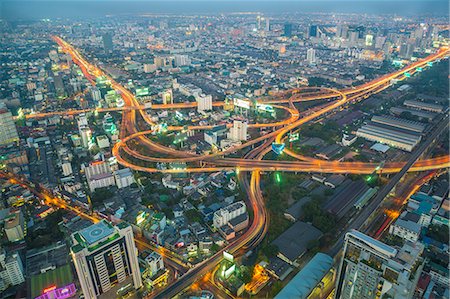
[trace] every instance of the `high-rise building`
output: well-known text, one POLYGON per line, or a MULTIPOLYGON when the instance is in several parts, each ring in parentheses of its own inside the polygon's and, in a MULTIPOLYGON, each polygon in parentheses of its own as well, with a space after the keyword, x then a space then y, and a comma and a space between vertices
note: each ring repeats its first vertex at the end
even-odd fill
POLYGON ((20 256, 17 252, 15 253, 8 253, 3 249, 1 249, 0 256, 0 290, 4 290, 11 285, 19 285, 25 281, 23 264, 21 260, 20 256))
POLYGON ((284 33, 283 35, 287 37, 291 37, 292 35, 292 24, 290 23, 285 23, 284 26, 284 33))
POLYGON ((309 64, 313 64, 317 62, 316 61, 315 49, 311 48, 307 50, 307 55, 306 59, 309 64))
POLYGON ((200 94, 195 97, 198 104, 197 109, 198 112, 203 111, 207 111, 212 110, 212 96, 210 95, 200 94))
POLYGON ((265 31, 268 32, 270 31, 270 20, 271 19, 267 18, 265 20, 265 31))
POLYGON ((3 106, 3 108, 0 104, 0 145, 10 144, 11 143, 18 142, 19 138, 15 123, 14 122, 11 112, 3 106))
POLYGON ((368 47, 374 46, 373 45, 374 36, 371 34, 367 34, 365 38, 365 45, 368 47))
POLYGON ((101 93, 99 89, 95 87, 91 89, 91 94, 93 101, 97 102, 101 100, 101 93))
POLYGON ((233 125, 230 130, 230 134, 229 138, 236 141, 240 141, 247 140, 247 132, 248 126, 247 122, 238 120, 234 120, 233 123, 233 125))
POLYGON ((112 35, 110 33, 106 33, 102 35, 102 38, 104 50, 108 52, 113 50, 113 44, 112 35))
POLYGON ((132 284, 135 289, 141 288, 142 283, 138 260, 138 254, 133 237, 133 232, 131 226, 123 222, 115 226, 104 220, 103 220, 71 235, 73 245, 71 248, 71 254, 83 293, 86 299, 96 298, 102 295, 107 296, 116 297, 118 289, 128 284, 132 284))
POLYGON ((308 36, 311 37, 318 37, 319 29, 317 25, 312 25, 309 27, 308 36))
POLYGON ((353 299, 404 298, 412 298, 415 282, 412 281, 421 262, 420 256, 424 248, 422 244, 416 243, 406 242, 402 248, 398 249, 387 245, 358 231, 354 230, 345 235, 344 251, 336 281, 335 298, 340 299, 353 299))

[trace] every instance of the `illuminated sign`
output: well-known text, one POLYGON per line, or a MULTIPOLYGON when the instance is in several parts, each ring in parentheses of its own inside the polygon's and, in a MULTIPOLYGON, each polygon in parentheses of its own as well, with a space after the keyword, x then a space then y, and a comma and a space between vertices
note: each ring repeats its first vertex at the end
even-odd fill
POLYGON ((182 113, 178 111, 175 112, 175 117, 180 120, 184 120, 184 117, 182 113))
POLYGON ((418 67, 416 70, 419 72, 422 72, 423 71, 422 67, 418 67))
POLYGON ((223 276, 226 280, 228 278, 235 272, 236 268, 235 264, 234 263, 231 267, 226 270, 223 271, 223 276))
POLYGON ((147 96, 149 93, 149 88, 139 88, 137 89, 136 90, 136 95, 139 96, 147 96))
POLYGON ((54 286, 51 286, 43 290, 43 293, 46 293, 56 289, 56 285, 52 285, 54 286))
POLYGON ((412 75, 408 72, 405 72, 404 75, 406 78, 410 78, 411 76, 412 75))
POLYGON ((256 104, 257 109, 260 110, 268 112, 273 112, 274 110, 274 109, 271 105, 261 104, 256 104))
POLYGON ((250 103, 251 102, 247 101, 241 99, 235 98, 233 100, 234 105, 238 107, 240 107, 246 109, 250 109, 250 103))
POLYGON ((291 142, 299 140, 299 133, 291 133, 289 136, 289 142, 291 142))
POLYGON ((433 66, 433 62, 427 62, 427 64, 429 67, 433 66))
POLYGON ((223 253, 223 258, 228 261, 230 262, 234 262, 234 256, 231 254, 225 251, 223 253))
POLYGON ((283 144, 275 143, 276 142, 272 143, 272 150, 278 155, 280 155, 284 150, 285 146, 284 142, 283 144))
POLYGON ((403 66, 403 62, 400 60, 393 60, 392 64, 397 67, 401 67, 403 66))
POLYGON ((137 215, 136 220, 136 224, 139 225, 145 220, 146 216, 146 212, 144 211, 142 212, 141 213, 137 215))

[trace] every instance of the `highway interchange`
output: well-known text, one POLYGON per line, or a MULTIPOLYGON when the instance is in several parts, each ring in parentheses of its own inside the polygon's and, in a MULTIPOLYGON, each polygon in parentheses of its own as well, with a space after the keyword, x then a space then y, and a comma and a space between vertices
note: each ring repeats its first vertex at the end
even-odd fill
MULTIPOLYGON (((193 283, 202 276, 214 269, 221 259, 223 249, 233 254, 243 249, 250 250, 263 239, 267 231, 269 219, 265 207, 260 182, 262 171, 278 171, 359 174, 370 174, 374 172, 391 173, 402 173, 408 171, 423 171, 450 167, 450 160, 448 156, 416 161, 419 156, 404 162, 388 162, 382 167, 374 163, 327 161, 301 156, 285 148, 283 154, 295 158, 295 161, 264 160, 264 156, 271 151, 272 142, 283 143, 287 133, 297 129, 302 125, 337 110, 362 100, 391 86, 394 80, 404 80, 407 72, 414 73, 418 67, 427 67, 428 63, 447 57, 450 50, 444 48, 397 71, 356 87, 339 90, 309 87, 286 91, 270 99, 258 99, 260 103, 271 104, 277 109, 281 109, 291 115, 287 118, 270 124, 249 124, 249 127, 265 128, 270 126, 274 131, 248 141, 239 146, 224 151, 206 155, 199 155, 174 149, 158 143, 146 137, 154 131, 150 129, 156 125, 146 113, 146 109, 191 109, 196 107, 196 102, 153 105, 149 108, 143 107, 130 91, 115 81, 99 68, 89 62, 73 47, 61 38, 54 36, 53 38, 63 51, 71 55, 72 59, 80 68, 87 79, 94 85, 97 77, 102 76, 108 79, 114 89, 120 93, 125 103, 124 107, 116 108, 98 109, 98 112, 118 110, 123 111, 120 132, 120 139, 114 146, 112 151, 119 164, 137 171, 153 173, 202 172, 211 172, 231 170, 236 172, 242 185, 247 190, 249 207, 253 212, 253 219, 247 231, 211 257, 189 269, 187 273, 171 283, 168 287, 153 296, 160 298, 171 298, 193 283), (298 101, 328 100, 327 104, 317 111, 299 113, 294 104, 298 101), (167 162, 189 162, 188 167, 181 169, 162 169, 152 166, 141 166, 160 161, 167 162), (250 146, 254 147, 243 158, 226 158, 229 154, 237 152, 250 146), (145 153, 141 153, 130 145, 132 141, 147 149, 145 153), (247 179, 247 171, 251 174, 249 183, 247 179), (142 120, 145 122, 145 128, 141 130, 142 120), (138 159, 142 163, 134 163, 138 159)), ((26 118, 41 118, 56 115, 73 115, 93 111, 85 109, 80 110, 38 113, 27 115, 26 118)), ((213 126, 189 126, 187 130, 207 130, 213 126)), ((167 131, 180 131, 187 128, 177 126, 169 126, 167 131)), ((224 102, 216 102, 212 105, 219 108, 223 106, 224 102)))

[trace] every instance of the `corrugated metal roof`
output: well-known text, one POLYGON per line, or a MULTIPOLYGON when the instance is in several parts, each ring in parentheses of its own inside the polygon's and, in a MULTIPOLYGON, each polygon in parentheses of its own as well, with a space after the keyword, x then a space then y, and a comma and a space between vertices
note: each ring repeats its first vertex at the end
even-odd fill
POLYGON ((310 261, 278 294, 275 299, 299 298, 300 299, 305 298, 309 295, 314 288, 322 279, 325 275, 332 267, 333 259, 329 256, 325 254, 321 253, 317 253, 310 261))

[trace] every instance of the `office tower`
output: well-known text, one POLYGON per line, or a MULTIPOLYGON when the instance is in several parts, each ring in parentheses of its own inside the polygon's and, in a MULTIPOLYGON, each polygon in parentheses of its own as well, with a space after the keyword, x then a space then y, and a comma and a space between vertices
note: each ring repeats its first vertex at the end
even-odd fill
POLYGON ((115 226, 104 220, 101 221, 71 235, 73 245, 71 248, 71 254, 83 293, 86 299, 96 298, 105 293, 104 297, 116 297, 118 289, 130 283, 137 289, 142 286, 141 275, 137 257, 138 253, 134 242, 132 229, 130 225, 123 222, 115 226))
POLYGON ((343 256, 336 281, 335 298, 340 299, 354 299, 397 298, 395 299, 411 298, 414 288, 415 283, 413 277, 418 275, 416 272, 422 261, 420 257, 424 249, 423 244, 407 242, 403 247, 399 249, 389 246, 358 231, 354 230, 346 234, 345 239, 343 256))
POLYGON ((163 104, 173 104, 173 94, 172 89, 168 89, 162 93, 162 100, 163 104))
POLYGON ((55 89, 58 95, 64 95, 65 93, 65 88, 64 83, 60 74, 56 74, 54 77, 54 81, 55 89))
POLYGON ((307 57, 306 59, 309 64, 314 64, 316 62, 316 58, 315 51, 313 48, 311 48, 307 50, 307 57))
POLYGON ((283 35, 287 37, 291 37, 292 35, 292 24, 290 23, 285 23, 284 26, 284 33, 283 35))
POLYGON ((243 121, 235 120, 233 121, 233 125, 230 130, 230 139, 237 141, 247 140, 247 132, 248 126, 247 122, 243 121))
POLYGON ((318 37, 318 34, 319 30, 317 25, 311 25, 309 28, 308 36, 311 37, 318 37))
POLYGON ((4 145, 12 143, 17 142, 19 141, 19 137, 17 131, 11 112, 4 106, 0 105, 0 145, 4 145))
POLYGON ((113 46, 112 35, 110 33, 106 33, 102 35, 102 38, 104 50, 108 52, 113 50, 113 46))
POLYGON ((198 112, 212 110, 212 97, 211 95, 199 94, 200 95, 196 95, 196 100, 198 104, 197 109, 198 112))

